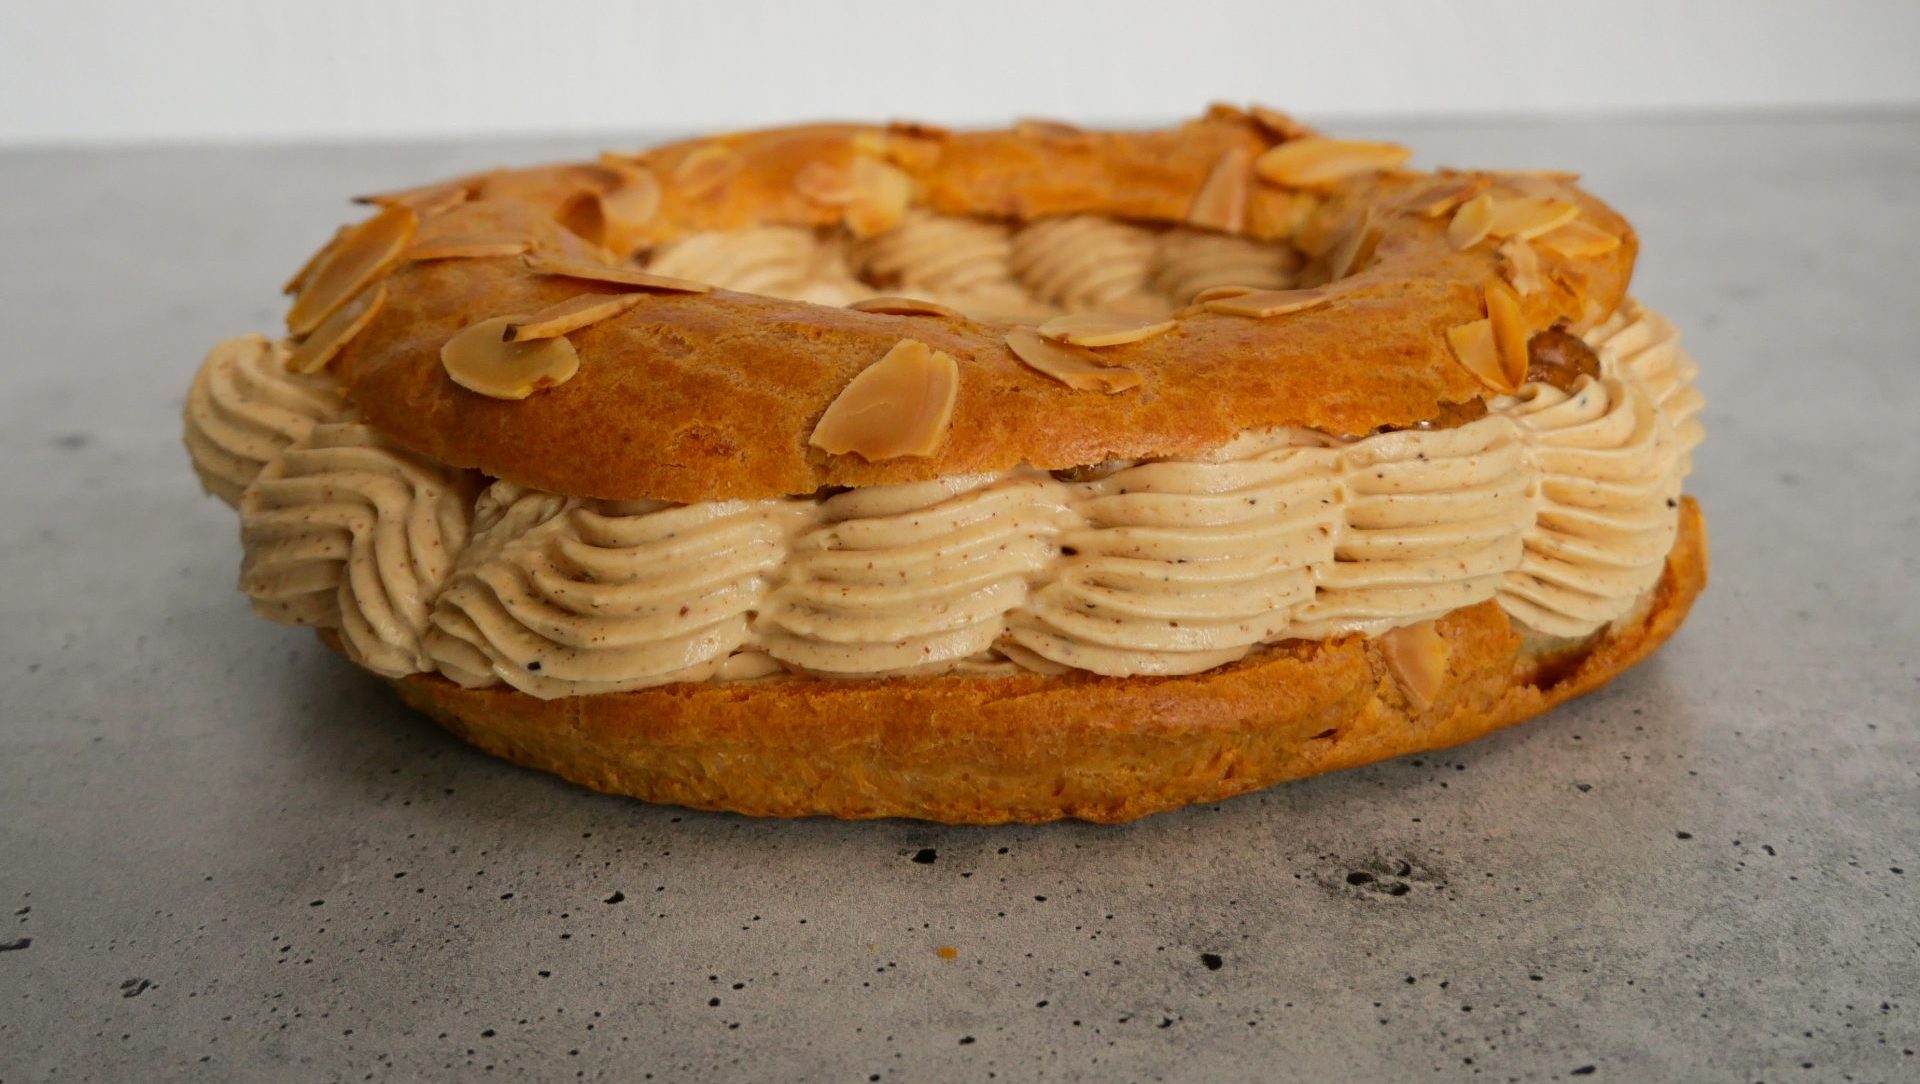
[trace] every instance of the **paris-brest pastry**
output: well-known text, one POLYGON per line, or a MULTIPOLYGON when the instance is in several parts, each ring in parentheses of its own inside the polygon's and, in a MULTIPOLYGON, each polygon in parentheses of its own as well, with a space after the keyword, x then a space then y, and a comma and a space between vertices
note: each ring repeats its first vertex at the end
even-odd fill
POLYGON ((1683 484, 1700 431, 1694 369, 1668 323, 1627 296, 1638 241, 1627 221, 1558 172, 1414 171, 1404 147, 1323 136, 1269 109, 1221 108, 1165 131, 1097 132, 1048 121, 971 133, 913 124, 808 126, 702 138, 589 162, 490 172, 377 196, 292 278, 286 332, 219 343, 191 384, 185 439, 204 487, 238 509, 245 554, 240 584, 262 617, 317 628, 324 640, 463 738, 499 756, 650 801, 763 815, 905 816, 955 822, 1119 820, 1479 736, 1605 683, 1671 636, 1706 580, 1705 532, 1683 484))

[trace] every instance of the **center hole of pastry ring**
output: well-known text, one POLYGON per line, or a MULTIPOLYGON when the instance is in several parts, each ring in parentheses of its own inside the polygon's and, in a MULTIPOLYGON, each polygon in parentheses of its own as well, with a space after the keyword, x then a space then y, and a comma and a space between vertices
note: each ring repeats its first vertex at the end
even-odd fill
POLYGON ((843 228, 768 224, 692 234, 634 255, 633 262, 650 272, 707 283, 726 290, 836 307, 861 304, 876 298, 914 299, 983 322, 1033 326, 1063 314, 1094 313, 1147 318, 1168 317, 1208 290, 1231 287, 1261 290, 1286 290, 1327 281, 1323 260, 1311 260, 1290 244, 1180 225, 1152 224, 1093 214, 1048 216, 1021 222, 936 213, 915 207, 893 229, 858 238, 843 228))

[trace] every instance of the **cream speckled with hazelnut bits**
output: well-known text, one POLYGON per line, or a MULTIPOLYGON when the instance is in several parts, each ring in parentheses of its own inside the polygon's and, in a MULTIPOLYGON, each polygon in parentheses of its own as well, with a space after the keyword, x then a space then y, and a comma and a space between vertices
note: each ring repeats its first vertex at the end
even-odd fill
POLYGON ((1630 613, 1656 580, 1675 533, 1675 500, 1700 430, 1693 367, 1666 321, 1631 304, 1586 334, 1599 356, 1600 375, 1527 383, 1463 426, 1349 438, 1298 430, 1252 431, 1205 456, 1109 465, 1060 477, 1031 469, 782 500, 673 503, 588 501, 496 482, 474 501, 471 482, 391 446, 296 374, 258 360, 276 356, 261 343, 224 345, 211 354, 188 416, 189 446, 204 476, 249 485, 240 499, 249 566, 242 583, 267 617, 340 629, 355 658, 389 676, 435 670, 467 687, 504 683, 541 698, 642 688, 673 681, 761 678, 787 672, 856 677, 945 672, 1086 671, 1114 676, 1197 673, 1235 660, 1262 643, 1407 628, 1491 597, 1524 627, 1548 637, 1583 637, 1630 613), (277 453, 254 434, 303 429, 287 419, 290 402, 307 430, 277 453), (238 356, 254 361, 248 381, 226 378, 238 356))

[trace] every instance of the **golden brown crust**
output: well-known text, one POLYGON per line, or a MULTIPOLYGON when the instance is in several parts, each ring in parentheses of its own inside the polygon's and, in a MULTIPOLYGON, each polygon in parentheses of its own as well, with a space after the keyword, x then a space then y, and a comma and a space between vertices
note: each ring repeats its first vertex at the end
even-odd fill
MULTIPOLYGON (((375 428, 424 456, 535 487, 578 496, 693 501, 806 493, 826 485, 877 485, 1031 465, 1048 469, 1205 451, 1256 425, 1293 425, 1352 435, 1429 419, 1483 391, 1448 352, 1446 329, 1483 317, 1483 290, 1501 276, 1491 244, 1459 252, 1446 239, 1446 219, 1392 208, 1434 181, 1432 175, 1372 174, 1314 193, 1254 183, 1245 213, 1246 232, 1327 255, 1367 221, 1380 227, 1373 264, 1333 285, 1334 299, 1310 310, 1266 320, 1202 311, 1184 317, 1173 332, 1106 350, 1104 357, 1144 378, 1139 390, 1111 396, 1069 389, 1024 365, 1006 348, 1004 325, 836 309, 737 293, 662 295, 572 334, 582 364, 571 381, 521 402, 490 399, 454 385, 439 363, 441 344, 480 319, 538 310, 601 285, 534 274, 515 256, 404 262, 389 276, 385 306, 335 363, 350 398, 375 428), (963 373, 951 429, 937 455, 872 462, 809 447, 806 436, 847 381, 906 337, 956 357, 963 373)), ((437 193, 420 238, 527 238, 537 251, 592 255, 593 246, 560 223, 595 232, 581 201, 618 188, 624 171, 642 169, 659 188, 658 209, 644 226, 616 231, 622 249, 755 222, 826 226, 846 210, 816 198, 821 185, 796 181, 807 168, 839 169, 876 152, 911 178, 917 200, 940 212, 1025 217, 1086 212, 1178 224, 1223 155, 1252 156, 1278 140, 1273 124, 1220 108, 1205 118, 1165 131, 1093 134, 1036 124, 980 134, 835 125, 753 132, 675 144, 613 162, 495 173, 454 183, 470 197, 455 204, 437 193)), ((1526 324, 1537 329, 1611 310, 1623 296, 1637 246, 1628 224, 1598 201, 1564 185, 1590 222, 1623 239, 1613 251, 1578 259, 1546 254, 1546 284, 1524 299, 1526 324)))
POLYGON ((1191 803, 1213 801, 1287 780, 1461 743, 1518 722, 1601 685, 1648 655, 1677 629, 1707 579, 1706 535, 1698 506, 1683 500, 1680 535, 1644 617, 1573 653, 1544 658, 1527 652, 1502 611, 1490 602, 1455 612, 1438 623, 1449 666, 1423 711, 1400 688, 1377 642, 1350 636, 1326 643, 1292 642, 1215 671, 1179 678, 1003 677, 675 685, 627 693, 548 701, 500 689, 466 690, 434 675, 394 681, 405 700, 486 751, 603 790, 658 802, 768 816, 911 817, 954 823, 1038 822, 1063 818, 1115 823, 1191 803))

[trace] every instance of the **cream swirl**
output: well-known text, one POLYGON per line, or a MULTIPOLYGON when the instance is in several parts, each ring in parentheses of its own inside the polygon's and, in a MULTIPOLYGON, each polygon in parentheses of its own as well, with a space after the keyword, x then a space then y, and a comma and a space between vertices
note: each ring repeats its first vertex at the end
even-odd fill
POLYGON ((1013 272, 1039 301, 1071 311, 1105 309, 1115 310, 1164 309, 1164 303, 1146 292, 1146 281, 1155 246, 1153 231, 1102 216, 1085 215, 1042 218, 1015 232, 1008 260, 1013 272))
POLYGON ((765 651, 790 668, 814 673, 872 675, 943 670, 987 652, 1001 635, 1007 614, 1025 603, 1030 583, 1058 556, 1054 538, 1072 518, 1064 486, 1044 473, 1020 472, 1003 477, 979 476, 850 491, 827 498, 820 507, 822 523, 794 540, 780 585, 770 594, 755 627, 765 651))
POLYGON ((1202 291, 1216 286, 1240 286, 1258 289, 1281 289, 1293 287, 1301 259, 1294 249, 1231 235, 1185 230, 1170 230, 1158 239, 1150 280, 1154 290, 1183 304, 1202 291))
MULTIPOLYGON (((715 676, 749 639, 749 616, 762 605, 769 573, 780 565, 789 532, 813 511, 805 501, 724 501, 682 506, 651 502, 577 501, 497 482, 484 500, 475 540, 435 605, 428 651, 448 678, 473 687, 503 682, 542 698, 610 692, 715 676)), ((729 671, 737 675, 767 668, 743 661, 729 671)))
POLYGON ((1342 508, 1332 561, 1315 564, 1316 596, 1297 610, 1288 635, 1316 639, 1353 631, 1374 635, 1401 625, 1418 623, 1493 597, 1502 573, 1516 565, 1534 516, 1527 496, 1530 478, 1524 447, 1510 419, 1496 414, 1454 429, 1392 432, 1356 441, 1340 448, 1336 502, 1342 508))
POLYGON ((854 243, 850 260, 863 278, 884 289, 905 288, 930 291, 942 296, 965 295, 978 291, 1017 290, 1009 264, 1011 244, 1008 226, 987 220, 960 216, 939 215, 916 209, 909 211, 897 227, 854 243))
POLYGON ((184 413, 184 441, 204 490, 237 507, 242 493, 268 462, 318 424, 337 420, 345 415, 345 403, 334 381, 325 375, 302 375, 287 370, 288 349, 257 334, 222 341, 208 353, 190 388, 184 413))
POLYGON ((1704 439, 1704 430, 1698 418, 1705 399, 1694 383, 1699 366, 1680 348, 1678 332, 1670 322, 1628 297, 1611 316, 1584 336, 1601 358, 1604 367, 1629 369, 1646 385, 1661 411, 1669 418, 1679 449, 1681 474, 1690 473, 1692 452, 1704 439))
POLYGON ((1314 596, 1313 567, 1332 561, 1338 522, 1336 452, 1325 438, 1304 431, 1280 430, 1245 435, 1207 457, 1132 464, 1072 488, 1073 503, 1085 522, 1062 537, 1062 559, 1030 606, 1014 617, 1009 633, 1011 643, 1060 666, 1111 675, 1195 673, 1238 659, 1254 645, 1284 636, 1291 611, 1314 596))
POLYGON ((730 290, 838 306, 870 295, 873 291, 853 276, 841 244, 826 242, 812 230, 791 226, 755 226, 737 230, 696 233, 661 249, 649 260, 648 269, 664 274, 699 281, 730 290))
POLYGON ((1659 410, 1647 387, 1629 371, 1625 377, 1582 378, 1570 393, 1548 384, 1528 384, 1515 398, 1498 401, 1494 407, 1515 420, 1527 441, 1536 476, 1534 499, 1537 517, 1519 564, 1501 579, 1500 604, 1511 616, 1537 632, 1556 637, 1578 637, 1626 614, 1635 600, 1657 582, 1678 530, 1675 509, 1683 475, 1671 422, 1659 410))
POLYGON ((392 677, 432 668, 421 646, 431 604, 467 536, 470 495, 462 489, 462 473, 400 450, 360 423, 320 423, 270 461, 245 491, 239 505, 245 556, 240 583, 261 615, 280 622, 339 629, 347 654, 369 669, 392 677))

